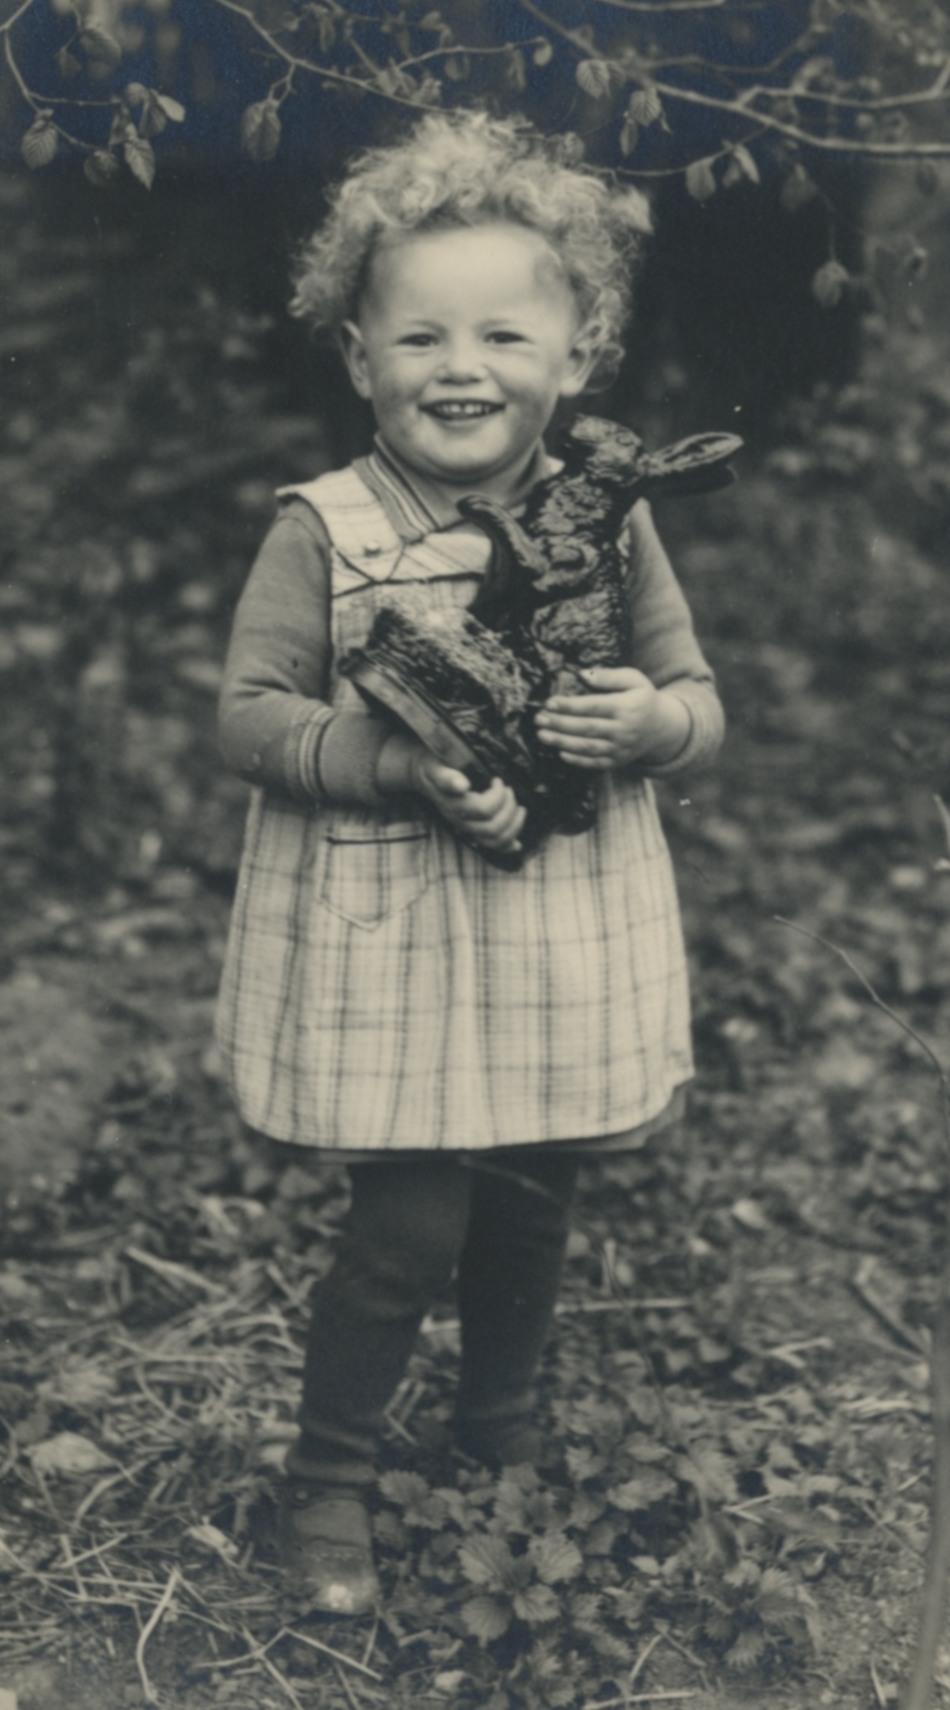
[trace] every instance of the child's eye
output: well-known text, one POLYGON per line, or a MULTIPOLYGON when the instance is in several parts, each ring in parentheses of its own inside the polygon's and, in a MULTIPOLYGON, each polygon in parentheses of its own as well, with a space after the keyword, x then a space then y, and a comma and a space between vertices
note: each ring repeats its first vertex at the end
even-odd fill
POLYGON ((524 338, 522 334, 511 330, 503 329, 497 329, 488 335, 489 339, 494 342, 507 344, 524 342, 524 338))
POLYGON ((399 340, 400 344, 421 348, 430 346, 435 342, 434 335, 426 332, 419 332, 406 335, 399 340))

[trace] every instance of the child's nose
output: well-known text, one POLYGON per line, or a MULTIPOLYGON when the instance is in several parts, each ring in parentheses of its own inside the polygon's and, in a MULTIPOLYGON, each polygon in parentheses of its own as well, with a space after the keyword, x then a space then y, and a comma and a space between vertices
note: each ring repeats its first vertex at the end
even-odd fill
POLYGON ((469 341, 460 339, 448 344, 444 350, 439 372, 441 377, 455 382, 481 377, 486 371, 484 358, 479 348, 469 341))

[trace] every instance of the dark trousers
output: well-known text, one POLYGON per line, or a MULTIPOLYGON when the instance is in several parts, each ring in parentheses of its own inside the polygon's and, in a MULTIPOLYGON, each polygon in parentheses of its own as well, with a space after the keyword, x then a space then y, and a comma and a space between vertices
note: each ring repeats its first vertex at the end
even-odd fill
POLYGON ((521 1146, 480 1156, 384 1157, 363 1160, 351 1170, 352 1198, 332 1270, 315 1285, 305 1359, 300 1438, 287 1458, 288 1471, 299 1477, 343 1484, 371 1482, 385 1407, 403 1376, 424 1315, 455 1277, 463 1343, 456 1418, 461 1440, 482 1429, 503 1431, 533 1408, 532 1385, 558 1293, 578 1162, 572 1154, 521 1146))

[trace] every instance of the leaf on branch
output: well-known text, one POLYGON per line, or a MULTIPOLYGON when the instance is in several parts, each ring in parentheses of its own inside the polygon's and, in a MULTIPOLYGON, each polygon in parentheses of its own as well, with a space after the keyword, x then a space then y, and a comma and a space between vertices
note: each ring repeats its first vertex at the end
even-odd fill
POLYGON ((376 72, 373 80, 377 88, 385 95, 391 97, 397 96, 401 92, 402 84, 400 73, 396 66, 391 61, 388 65, 379 68, 376 72))
POLYGON ((136 83, 126 86, 125 96, 130 103, 142 105, 138 125, 140 135, 150 138, 161 133, 169 121, 180 123, 185 119, 185 110, 181 103, 152 89, 136 83))
POLYGON ((504 72, 506 83, 515 93, 523 93, 527 87, 527 72, 523 53, 517 49, 513 49, 506 57, 504 63, 504 72))
POLYGON ((151 188, 155 174, 155 156, 150 142, 144 137, 132 131, 123 144, 123 154, 125 161, 134 177, 147 189, 151 188))
POLYGON ((240 122, 240 134, 242 147, 255 162, 267 162, 275 156, 281 139, 281 124, 278 105, 274 100, 269 98, 246 107, 240 122))
POLYGON ((583 92, 595 99, 602 99, 610 94, 615 73, 610 63, 602 59, 589 59, 578 62, 575 73, 576 81, 583 92))
POLYGON ((444 62, 445 75, 452 81, 457 82, 463 81, 469 76, 470 68, 470 60, 468 56, 463 54, 452 54, 444 62))
POLYGON ((122 52, 119 42, 111 33, 97 25, 89 25, 80 32, 79 43, 92 69, 101 75, 111 74, 120 63, 122 52))
POLYGON ((68 46, 64 44, 56 53, 54 57, 55 63, 61 77, 65 79, 73 79, 81 74, 82 68, 80 60, 73 54, 68 46))
POLYGON ((741 176, 756 184, 760 183, 760 175, 758 165, 748 148, 740 143, 735 145, 732 151, 732 158, 739 170, 741 176))
POLYGON ((693 162, 687 167, 685 177, 686 189, 693 198, 701 203, 708 201, 716 191, 717 185, 711 159, 705 158, 693 162))
POLYGON ((149 91, 144 104, 139 119, 139 130, 142 137, 150 138, 159 134, 165 129, 167 122, 167 117, 157 102, 151 96, 149 91))
POLYGON ((818 269, 811 280, 811 293, 822 308, 833 308, 839 304, 846 288, 852 281, 846 268, 837 260, 829 260, 818 269))
POLYGON ((541 68, 551 63, 554 53, 553 44, 547 40, 543 40, 536 45, 532 54, 532 61, 535 66, 541 68))
POLYGON ((790 87, 794 90, 806 90, 814 86, 830 87, 834 80, 835 70, 833 59, 826 55, 815 55, 804 61, 794 74, 790 87))
POLYGON ((799 163, 795 163, 783 183, 780 198, 782 207, 788 212, 794 212, 814 199, 817 194, 817 187, 807 170, 799 163))
POLYGON ((120 170, 119 163, 114 153, 107 149, 97 149, 85 160, 83 169, 85 177, 98 188, 108 188, 114 185, 120 170))
POLYGON ((929 253, 926 248, 914 242, 905 253, 904 262, 907 273, 913 278, 920 278, 926 273, 929 263, 929 253))
POLYGON ((25 133, 21 141, 21 155, 28 168, 35 170, 49 165, 57 152, 58 142, 58 133, 54 124, 46 117, 40 114, 34 120, 25 133))
POLYGON ((663 117, 662 102, 657 91, 651 84, 634 92, 627 105, 626 114, 628 120, 635 125, 649 126, 663 117))
POLYGON ((555 146, 560 163, 567 167, 572 167, 581 163, 585 157, 585 146, 582 138, 573 132, 566 132, 563 136, 555 139, 555 146))
POLYGON ((624 121, 621 129, 619 141, 621 152, 625 157, 630 155, 636 147, 639 137, 640 127, 628 117, 624 121))
POLYGON ((501 1636, 509 1627, 511 1620, 510 1612, 498 1599, 485 1595, 469 1599, 462 1607, 461 1613, 464 1624, 478 1639, 487 1644, 501 1636))
POLYGON ((421 105, 437 106, 441 104, 442 87, 438 79, 430 74, 425 74, 421 79, 418 85, 415 98, 421 105))

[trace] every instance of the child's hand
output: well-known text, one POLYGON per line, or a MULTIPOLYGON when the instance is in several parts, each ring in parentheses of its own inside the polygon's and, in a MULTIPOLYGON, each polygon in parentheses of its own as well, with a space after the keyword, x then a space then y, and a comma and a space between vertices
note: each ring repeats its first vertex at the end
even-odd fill
POLYGON ((502 852, 518 852, 521 846, 518 840, 525 821, 525 810, 519 804, 511 789, 498 778, 493 779, 486 790, 477 792, 463 773, 443 763, 423 748, 414 765, 417 789, 426 797, 455 831, 483 847, 502 852))
POLYGON ((557 750, 560 758, 569 764, 596 770, 608 770, 638 761, 659 764, 674 757, 690 737, 690 715, 684 703, 674 693, 659 689, 641 672, 633 668, 594 668, 582 673, 592 692, 586 696, 553 696, 536 717, 539 740, 557 750))
POLYGON ((501 852, 520 851, 519 837, 525 821, 525 810, 520 806, 511 789, 496 777, 484 791, 475 790, 463 772, 440 761, 419 739, 398 731, 388 738, 381 750, 377 764, 377 783, 384 794, 389 795, 413 791, 424 796, 454 830, 462 836, 483 846, 501 852))

